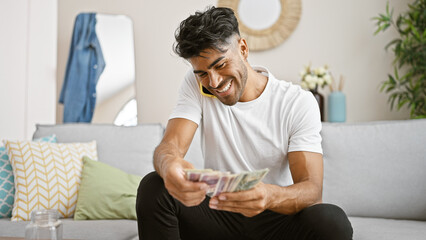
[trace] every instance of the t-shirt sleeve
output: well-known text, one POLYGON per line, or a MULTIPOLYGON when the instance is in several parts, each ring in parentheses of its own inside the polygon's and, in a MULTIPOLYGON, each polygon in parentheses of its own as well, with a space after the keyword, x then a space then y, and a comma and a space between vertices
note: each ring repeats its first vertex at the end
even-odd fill
POLYGON ((199 91, 198 83, 194 75, 191 71, 188 71, 182 84, 180 88, 177 103, 170 116, 169 119, 180 118, 184 118, 192 121, 199 125, 201 121, 202 115, 202 96, 199 91))
POLYGON ((311 92, 300 90, 302 91, 298 99, 295 103, 293 115, 291 122, 290 129, 291 127, 289 142, 289 147, 288 152, 301 151, 314 152, 322 154, 322 148, 321 143, 322 139, 320 133, 322 127, 320 113, 318 104, 311 92))

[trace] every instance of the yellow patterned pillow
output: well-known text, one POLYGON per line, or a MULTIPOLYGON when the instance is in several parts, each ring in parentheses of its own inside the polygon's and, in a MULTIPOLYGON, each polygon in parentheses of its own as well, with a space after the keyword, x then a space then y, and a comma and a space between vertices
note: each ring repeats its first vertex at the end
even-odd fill
POLYGON ((87 143, 54 143, 23 141, 4 141, 11 163, 15 180, 15 201, 12 212, 12 221, 26 220, 30 220, 31 215, 31 211, 38 209, 56 209, 64 219, 73 216, 75 210, 77 199, 77 195, 81 178, 82 165, 82 157, 85 155, 97 160, 96 142, 94 141, 87 143))

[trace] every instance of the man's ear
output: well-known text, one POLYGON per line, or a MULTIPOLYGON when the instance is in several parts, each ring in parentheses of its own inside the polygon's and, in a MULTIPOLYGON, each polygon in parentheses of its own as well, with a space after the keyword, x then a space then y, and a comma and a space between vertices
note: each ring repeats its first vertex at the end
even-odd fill
POLYGON ((244 38, 240 38, 239 41, 239 49, 242 56, 243 56, 245 60, 247 60, 249 52, 249 50, 246 40, 244 38))

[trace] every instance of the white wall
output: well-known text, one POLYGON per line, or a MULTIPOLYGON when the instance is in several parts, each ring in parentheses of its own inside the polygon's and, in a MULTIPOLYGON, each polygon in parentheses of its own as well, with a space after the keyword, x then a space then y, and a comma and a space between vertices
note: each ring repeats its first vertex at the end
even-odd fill
MULTIPOLYGON (((268 67, 276 77, 294 82, 299 80, 298 74, 302 67, 310 62, 314 67, 328 63, 335 76, 342 74, 347 78, 344 90, 347 96, 347 122, 399 119, 405 119, 409 117, 407 110, 390 112, 387 102, 387 95, 379 92, 379 83, 386 79, 387 74, 393 72, 391 64, 393 58, 391 53, 385 52, 384 46, 397 35, 394 31, 373 37, 375 26, 371 18, 384 11, 387 0, 343 0, 339 1, 335 0, 303 0, 301 21, 292 36, 283 44, 273 49, 261 52, 252 52, 249 58, 250 63, 268 67)), ((58 95, 62 84, 72 31, 74 18, 79 12, 90 11, 128 15, 134 22, 135 34, 136 68, 136 90, 139 114, 139 122, 161 122, 165 124, 177 98, 177 90, 189 65, 172 52, 172 45, 174 41, 174 32, 180 21, 197 10, 203 10, 207 6, 216 4, 216 0, 188 0, 182 1, 160 0, 155 1, 125 0, 121 1, 107 0, 59 0, 58 51, 58 95)), ((412 0, 390 0, 390 5, 394 7, 396 13, 406 8, 406 4, 412 0)), ((59 105, 57 115, 58 122, 62 122, 62 109, 59 105)))
MULTIPOLYGON (((268 51, 252 54, 250 59, 252 64, 265 64, 279 78, 294 82, 299 82, 298 74, 302 67, 310 62, 315 66, 329 65, 334 76, 344 75, 347 79, 343 91, 347 97, 347 122, 380 120, 403 119, 409 118, 409 110, 403 109, 399 112, 395 111, 391 112, 387 101, 388 95, 379 92, 379 86, 381 82, 387 79, 387 73, 393 73, 393 53, 383 50, 387 43, 397 36, 396 31, 391 31, 375 36, 375 22, 370 19, 385 11, 387 0, 377 0, 373 1, 367 0, 324 0, 320 1, 310 0, 303 0, 302 16, 299 24, 295 31, 285 43, 274 49, 268 51)), ((395 15, 401 11, 407 9, 407 3, 411 0, 389 0, 390 4, 395 10, 395 15)))
POLYGON ((1 105, 0 116, 0 139, 30 139, 35 129, 35 123, 55 123, 56 66, 57 42, 57 0, 1 0, 0 5, 0 27, 1 31, 0 44, 0 101, 1 105))

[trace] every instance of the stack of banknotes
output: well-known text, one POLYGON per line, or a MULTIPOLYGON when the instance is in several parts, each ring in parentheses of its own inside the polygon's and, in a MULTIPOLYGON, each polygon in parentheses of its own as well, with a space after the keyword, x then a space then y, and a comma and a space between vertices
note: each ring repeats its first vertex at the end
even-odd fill
POLYGON ((211 169, 185 169, 186 177, 189 181, 198 182, 205 182, 209 187, 207 190, 207 195, 211 197, 216 196, 223 192, 232 192, 243 191, 248 190, 256 186, 265 176, 268 173, 269 169, 265 168, 267 169, 263 169, 250 172, 244 172, 237 174, 232 174, 229 172, 225 172, 215 171, 211 169))

